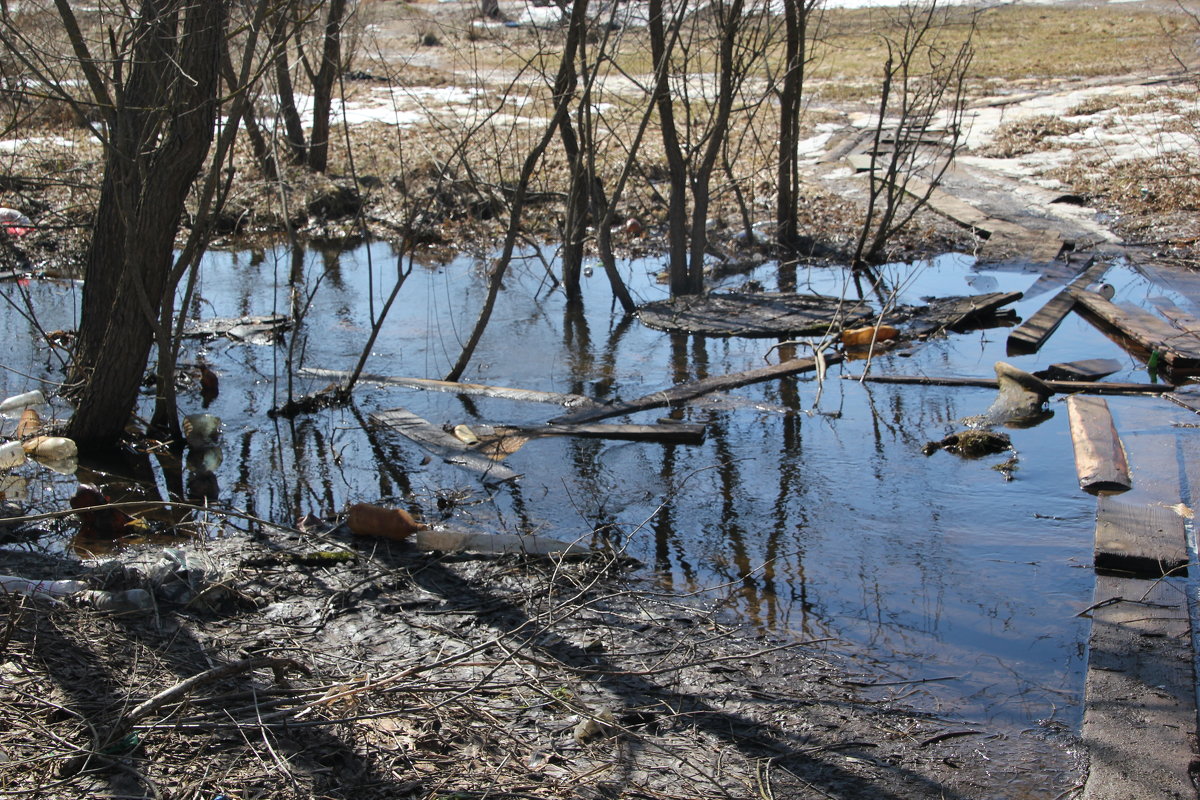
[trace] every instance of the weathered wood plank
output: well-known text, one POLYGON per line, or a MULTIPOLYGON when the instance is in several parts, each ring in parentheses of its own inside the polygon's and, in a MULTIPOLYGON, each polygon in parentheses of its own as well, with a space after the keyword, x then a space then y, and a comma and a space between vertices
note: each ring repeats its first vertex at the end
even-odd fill
POLYGON ((1144 351, 1162 351, 1168 366, 1174 371, 1189 372, 1200 369, 1200 339, 1178 330, 1160 318, 1141 309, 1127 305, 1118 306, 1096 293, 1080 289, 1072 289, 1079 304, 1104 324, 1113 329, 1144 351))
MULTIPOLYGON (((1173 386, 1163 384, 1079 381, 1045 380, 1044 383, 1056 393, 1067 394, 1080 394, 1119 395, 1144 393, 1149 394, 1162 394, 1172 392, 1173 386)), ((915 385, 961 386, 967 387, 998 388, 998 381, 994 378, 952 377, 893 375, 842 375, 844 380, 861 380, 866 382, 915 385)))
POLYGON ((1034 372, 1034 375, 1045 380, 1076 381, 1096 381, 1122 369, 1123 365, 1119 360, 1107 358, 1096 358, 1067 362, 1062 362, 1050 365, 1047 369, 1034 372))
POLYGON ((1114 425, 1106 402, 1100 398, 1072 395, 1067 401, 1071 435, 1073 443, 1077 473, 1081 488, 1091 493, 1102 492, 1127 491, 1133 486, 1124 449, 1114 425))
MULTIPOLYGON (((420 390, 490 397, 525 402, 536 402, 561 405, 571 408, 581 408, 597 405, 594 401, 582 395, 503 387, 488 385, 406 377, 390 376, 362 373, 359 380, 420 390)), ((305 367, 300 370, 301 375, 346 380, 353 374, 347 371, 305 367)))
POLYGON ((1188 771, 1195 756, 1191 742, 1196 726, 1195 682, 1185 587, 1175 580, 1148 581, 1099 575, 1096 582, 1090 639, 1082 739, 1089 756, 1089 772, 1083 795, 1084 800, 1194 800, 1196 793, 1188 771))
POLYGON ((945 329, 960 330, 992 314, 998 309, 1021 298, 1022 292, 994 292, 973 296, 937 299, 930 302, 928 306, 918 312, 918 317, 909 327, 910 335, 925 336, 945 329))
POLYGON ((1157 309, 1178 329, 1200 342, 1200 319, 1188 313, 1166 298, 1159 297, 1151 300, 1157 309))
POLYGON ((788 293, 714 293, 684 296, 648 303, 638 308, 638 315, 643 324, 659 330, 721 336, 761 337, 819 335, 858 325, 872 318, 872 311, 862 301, 829 296, 788 293))
POLYGON ((529 437, 560 436, 658 442, 662 443, 695 445, 703 443, 707 429, 705 425, 696 423, 676 422, 670 424, 567 424, 532 426, 498 426, 494 429, 503 436, 510 432, 529 437))
POLYGON ((478 474, 486 484, 496 484, 506 482, 519 477, 517 472, 482 455, 439 427, 403 408, 396 408, 372 413, 370 418, 375 424, 387 427, 403 435, 446 462, 463 468, 478 474))
POLYGON ((1085 288, 1090 284, 1100 279, 1110 266, 1107 262, 1099 262, 1092 265, 1036 312, 1010 333, 1007 342, 1007 351, 1009 355, 1037 352, 1075 306, 1076 298, 1071 292, 1071 288, 1085 288))
POLYGON ((1114 496, 1101 496, 1098 501, 1094 558, 1095 568, 1125 573, 1134 577, 1154 579, 1169 574, 1180 577, 1186 576, 1187 554, 1184 524, 1182 518, 1174 510, 1151 504, 1131 503, 1114 496))
MULTIPOLYGON (((586 423, 661 407, 680 405, 693 398, 716 391, 728 389, 819 369, 817 358, 809 357, 789 360, 778 364, 713 377, 676 386, 629 401, 615 403, 590 409, 586 409, 548 420, 551 425, 586 423)), ((827 353, 822 357, 826 366, 841 362, 843 358, 840 354, 827 353)))

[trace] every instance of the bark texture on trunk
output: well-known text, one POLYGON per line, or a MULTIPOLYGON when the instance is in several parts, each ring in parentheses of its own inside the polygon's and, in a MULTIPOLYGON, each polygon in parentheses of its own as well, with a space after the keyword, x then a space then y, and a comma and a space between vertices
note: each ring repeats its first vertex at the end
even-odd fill
POLYGON ((227 2, 190 3, 185 0, 145 0, 138 9, 136 45, 126 66, 128 75, 111 115, 104 175, 93 235, 87 254, 80 329, 71 375, 78 387, 75 412, 68 433, 83 447, 109 446, 119 438, 133 409, 152 345, 172 263, 172 251, 187 193, 207 156, 214 131, 227 2))

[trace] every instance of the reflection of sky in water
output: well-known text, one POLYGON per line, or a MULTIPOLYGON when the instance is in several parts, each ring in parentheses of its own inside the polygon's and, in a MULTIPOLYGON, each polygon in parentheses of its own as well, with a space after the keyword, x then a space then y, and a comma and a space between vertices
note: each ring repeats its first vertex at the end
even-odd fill
MULTIPOLYGON (((736 389, 684 409, 647 411, 631 421, 648 423, 663 415, 710 425, 708 441, 695 447, 563 438, 532 440, 506 462, 524 476, 518 484, 487 492, 472 475, 433 459, 397 434, 362 430, 370 411, 402 405, 438 425, 478 422, 539 423, 562 412, 557 407, 363 385, 355 391, 356 405, 286 421, 269 419, 265 411, 287 398, 286 346, 246 346, 219 340, 204 346, 204 355, 221 375, 221 395, 209 410, 225 419, 224 456, 216 473, 223 499, 260 516, 290 521, 309 511, 330 514, 361 500, 402 502, 436 520, 438 498, 453 500, 460 520, 486 529, 617 540, 675 591, 705 590, 750 624, 812 638, 834 636, 902 678, 956 677, 921 689, 931 704, 972 718, 995 717, 1021 727, 1080 701, 1087 621, 1073 616, 1092 602, 1091 550, 1094 500, 1078 490, 1064 406, 1056 398, 1053 417, 1037 428, 1008 430, 1021 459, 1011 484, 990 468, 1007 456, 967 461, 942 452, 924 458, 920 446, 953 430, 957 419, 986 410, 995 393, 983 389, 861 384, 841 378, 862 371, 862 361, 834 367, 816 404, 817 384, 810 375, 736 389)), ((760 366, 769 341, 675 338, 614 317, 602 269, 587 279, 585 312, 569 314, 537 258, 514 263, 492 321, 464 380, 628 400, 680 381, 760 366)), ((369 330, 368 293, 379 310, 397 270, 396 259, 384 245, 337 257, 310 253, 295 261, 280 251, 209 255, 193 309, 204 317, 285 312, 289 307, 289 275, 299 276, 299 295, 313 299, 293 345, 298 364, 349 370, 369 330)), ((439 378, 456 358, 483 298, 482 265, 465 257, 449 265, 415 266, 374 348, 368 373, 439 378)), ((1004 328, 949 336, 873 362, 873 372, 987 377, 1004 353, 1004 328)), ((972 286, 1025 291, 1038 276, 1020 271, 972 271, 969 259, 948 256, 920 266, 890 265, 879 270, 885 286, 911 304, 926 296, 970 293, 972 286)), ((1030 371, 1060 361, 1113 356, 1129 367, 1112 380, 1144 380, 1136 362, 1078 317, 1071 316, 1039 355, 1007 359, 1030 371)), ((28 387, 24 374, 44 374, 51 356, 26 347, 30 325, 13 312, 2 316, 10 351, 2 384, 9 395, 28 387)), ((40 283, 30 287, 43 328, 73 327, 74 288, 40 283)), ((793 277, 801 290, 835 294, 855 289, 840 270, 803 268, 793 277)), ((47 479, 32 466, 23 468, 32 505, 54 506, 53 491, 70 493, 70 478, 47 479)), ((1120 298, 1144 302, 1163 291, 1122 267, 1108 275, 1120 298)), ((657 300, 666 290, 652 281, 657 261, 623 265, 635 298, 657 300)), ((1145 398, 1110 398, 1116 417, 1156 402, 1145 398)), ((1026 317, 1053 295, 1049 290, 1015 306, 1026 317)), ((752 275, 771 290, 778 278, 770 265, 752 275)), ((297 378, 295 392, 318 390, 329 381, 297 378)), ((201 410, 198 395, 183 398, 183 413, 201 410)), ((197 359, 194 343, 183 360, 197 359)))

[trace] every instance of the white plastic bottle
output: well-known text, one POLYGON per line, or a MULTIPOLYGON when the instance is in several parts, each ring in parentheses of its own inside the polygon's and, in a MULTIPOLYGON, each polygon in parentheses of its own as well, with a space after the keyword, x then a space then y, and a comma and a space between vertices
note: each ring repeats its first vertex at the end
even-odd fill
POLYGON ((20 465, 26 461, 26 452, 21 442, 10 442, 0 445, 0 469, 9 469, 20 465))
POLYGON ((34 390, 7 398, 0 403, 0 413, 11 411, 24 408, 28 406, 45 404, 45 398, 43 394, 40 390, 34 390))
POLYGON ((75 457, 79 453, 76 444, 72 439, 56 436, 38 436, 24 442, 23 446, 26 453, 37 458, 50 461, 56 461, 75 457))

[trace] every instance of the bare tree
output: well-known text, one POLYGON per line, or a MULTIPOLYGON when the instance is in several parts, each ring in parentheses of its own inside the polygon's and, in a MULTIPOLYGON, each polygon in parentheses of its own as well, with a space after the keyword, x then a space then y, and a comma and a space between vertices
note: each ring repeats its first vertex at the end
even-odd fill
POLYGON ((888 29, 881 33, 887 52, 875 125, 873 130, 867 207, 853 256, 854 265, 876 263, 882 258, 887 243, 910 222, 914 215, 923 207, 951 164, 959 146, 965 101, 964 85, 973 54, 974 12, 949 10, 934 0, 924 5, 899 7, 888 29), (910 184, 918 175, 923 179, 919 190, 910 193, 910 184), (968 14, 966 21, 956 24, 957 13, 968 14))

